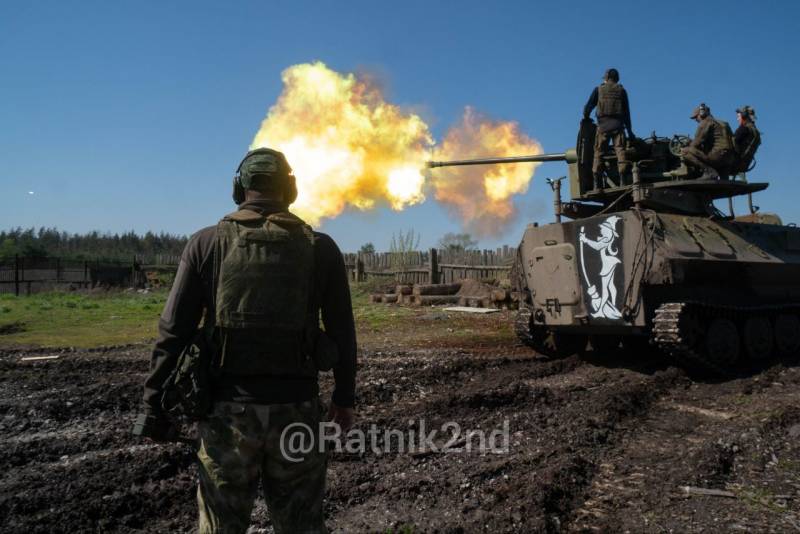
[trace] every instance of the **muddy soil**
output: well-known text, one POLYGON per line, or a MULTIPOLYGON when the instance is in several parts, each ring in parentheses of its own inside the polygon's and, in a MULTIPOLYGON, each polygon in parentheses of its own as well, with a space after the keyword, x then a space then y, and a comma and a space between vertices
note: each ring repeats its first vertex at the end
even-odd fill
MULTIPOLYGON (((507 452, 407 450, 390 443, 389 452, 335 452, 331 455, 326 510, 332 531, 545 532, 800 532, 800 369, 792 362, 768 364, 723 381, 696 378, 651 354, 591 353, 549 362, 508 338, 488 343, 477 338, 408 348, 369 340, 361 349, 358 404, 359 428, 395 429, 406 433, 455 421, 462 431, 509 428, 507 452), (716 495, 697 494, 695 490, 722 490, 716 495)), ((0 350, 0 517, 3 532, 191 532, 196 524, 194 452, 186 445, 156 445, 130 437, 150 354, 145 345, 100 351, 64 352, 55 360, 21 361, 22 356, 55 354, 59 351, 0 350)), ((259 503, 253 513, 254 532, 271 532, 267 510, 259 503)), ((466 449, 464 439, 454 438, 455 448, 466 449)), ((326 395, 332 385, 327 377, 322 381, 326 395)), ((440 445, 453 427, 439 433, 440 445)), ((419 329, 439 321, 419 321, 419 329)))

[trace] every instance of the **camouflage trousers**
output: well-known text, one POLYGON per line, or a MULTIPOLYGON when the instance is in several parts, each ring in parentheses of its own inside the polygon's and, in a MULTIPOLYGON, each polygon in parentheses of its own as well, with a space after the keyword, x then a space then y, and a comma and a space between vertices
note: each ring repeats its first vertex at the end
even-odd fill
POLYGON ((721 177, 727 177, 734 166, 736 162, 736 157, 734 152, 726 150, 725 151, 713 150, 707 154, 695 147, 685 147, 682 152, 684 160, 691 166, 711 174, 717 174, 721 177))
POLYGON ((626 143, 626 138, 622 129, 612 131, 604 132, 598 128, 596 132, 593 163, 592 170, 595 175, 601 174, 603 164, 602 159, 607 152, 609 140, 612 144, 617 158, 618 174, 625 174, 628 170, 628 164, 625 153, 626 143))
POLYGON ((283 430, 294 423, 303 423, 316 430, 321 418, 319 401, 315 400, 301 403, 265 405, 218 402, 207 419, 198 424, 200 443, 198 457, 200 462, 198 495, 200 533, 245 533, 249 527, 251 514, 260 478, 270 516, 276 533, 325 533, 323 506, 327 461, 327 454, 318 452, 316 445, 308 454, 293 454, 294 462, 283 456, 280 443, 283 430))

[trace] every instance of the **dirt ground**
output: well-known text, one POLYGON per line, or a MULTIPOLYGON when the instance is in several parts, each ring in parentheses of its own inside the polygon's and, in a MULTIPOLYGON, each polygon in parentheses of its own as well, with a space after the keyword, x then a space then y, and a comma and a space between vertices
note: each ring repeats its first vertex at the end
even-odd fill
MULTIPOLYGON (((453 420, 464 429, 499 429, 507 419, 510 437, 507 453, 332 453, 326 507, 329 528, 343 532, 584 532, 800 532, 800 369, 795 362, 772 363, 724 381, 702 380, 649 353, 584 354, 557 361, 544 360, 516 342, 508 327, 507 312, 480 317, 452 317, 440 311, 423 309, 394 327, 361 332, 358 396, 359 426, 407 430, 424 420, 429 429, 453 420), (697 495, 686 487, 728 492, 721 495, 697 495)), ((150 356, 147 345, 102 350, 63 352, 57 360, 22 362, 22 356, 60 352, 4 348, 0 353, 0 519, 3 532, 191 532, 196 521, 194 452, 187 445, 158 445, 135 440, 130 434, 150 356)), ((267 510, 260 503, 253 512, 254 532, 271 532, 267 510)), ((332 385, 326 376, 322 383, 326 398, 332 385)))

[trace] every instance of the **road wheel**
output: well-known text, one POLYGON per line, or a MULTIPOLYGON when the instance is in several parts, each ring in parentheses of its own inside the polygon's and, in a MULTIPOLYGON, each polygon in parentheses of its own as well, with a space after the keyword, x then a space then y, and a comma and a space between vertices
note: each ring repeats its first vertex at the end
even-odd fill
POLYGON ((734 322, 725 318, 716 318, 711 323, 706 334, 705 343, 705 352, 707 357, 714 365, 722 367, 733 364, 737 361, 740 351, 740 342, 737 328, 734 322))
POLYGON ((774 336, 772 326, 768 318, 763 316, 751 316, 745 322, 742 334, 745 351, 748 357, 754 362, 763 361, 771 356, 774 346, 774 336))
POLYGON ((800 350, 800 320, 795 314, 781 314, 776 317, 774 330, 775 338, 775 346, 778 353, 782 356, 795 356, 800 350))

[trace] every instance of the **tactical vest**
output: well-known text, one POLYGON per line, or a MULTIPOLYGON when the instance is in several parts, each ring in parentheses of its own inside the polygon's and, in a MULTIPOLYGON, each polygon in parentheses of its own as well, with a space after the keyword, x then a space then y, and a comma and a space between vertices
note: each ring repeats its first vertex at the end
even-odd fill
POLYGON ((607 81, 598 86, 598 92, 597 115, 598 119, 602 117, 613 116, 622 116, 624 112, 624 101, 623 99, 624 89, 622 85, 614 82, 607 81))
POLYGON ((216 293, 216 325, 219 330, 220 344, 218 363, 222 373, 236 375, 265 375, 316 376, 316 370, 310 358, 310 332, 318 326, 311 301, 313 293, 314 237, 310 227, 297 217, 286 211, 265 216, 249 210, 239 210, 223 218, 217 225, 219 265, 216 293))
POLYGON ((746 146, 735 146, 739 163, 737 167, 738 172, 746 172, 749 168, 754 158, 756 152, 761 143, 760 132, 752 122, 747 122, 743 125, 751 132, 751 137, 746 146))

